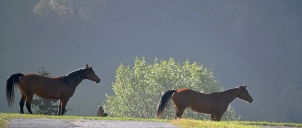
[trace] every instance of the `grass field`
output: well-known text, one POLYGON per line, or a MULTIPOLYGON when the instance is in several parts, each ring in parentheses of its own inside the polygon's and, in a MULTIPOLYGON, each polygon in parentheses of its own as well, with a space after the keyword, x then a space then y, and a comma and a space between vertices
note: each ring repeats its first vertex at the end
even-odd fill
POLYGON ((219 128, 251 128, 265 126, 281 126, 298 127, 302 127, 302 124, 292 123, 284 123, 264 122, 260 122, 240 121, 224 121, 216 122, 205 120, 196 120, 188 119, 170 120, 164 119, 144 118, 118 118, 106 117, 86 116, 55 116, 35 115, 26 114, 10 113, 1 113, 0 111, 0 126, 1 128, 5 127, 10 119, 15 118, 49 118, 54 119, 75 120, 125 120, 130 121, 128 120, 135 121, 147 121, 162 122, 166 122, 181 127, 188 128, 192 127, 197 128, 214 128, 212 127, 219 128))

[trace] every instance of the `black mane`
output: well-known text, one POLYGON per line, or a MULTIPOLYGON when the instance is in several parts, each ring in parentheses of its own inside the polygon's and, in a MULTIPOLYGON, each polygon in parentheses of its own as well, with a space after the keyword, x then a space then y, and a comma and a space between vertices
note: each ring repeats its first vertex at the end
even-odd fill
POLYGON ((219 92, 213 92, 208 94, 218 94, 223 93, 230 92, 236 89, 239 89, 237 88, 233 88, 231 89, 219 92))
POLYGON ((63 81, 69 84, 75 83, 79 83, 80 82, 84 79, 85 75, 85 68, 81 68, 83 69, 79 69, 71 72, 65 76, 62 76, 63 81))

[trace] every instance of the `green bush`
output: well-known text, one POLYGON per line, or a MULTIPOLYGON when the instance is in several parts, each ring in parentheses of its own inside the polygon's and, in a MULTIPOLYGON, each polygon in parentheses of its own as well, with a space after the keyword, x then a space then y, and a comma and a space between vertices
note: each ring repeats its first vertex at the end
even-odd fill
MULTIPOLYGON (((155 117, 157 105, 161 96, 165 92, 169 90, 174 90, 185 87, 194 90, 207 93, 210 92, 219 92, 223 90, 218 81, 213 75, 212 71, 207 69, 202 65, 195 62, 191 64, 188 60, 181 64, 176 62, 171 58, 167 61, 160 60, 162 61, 158 62, 156 58, 153 64, 148 64, 145 62, 145 58, 140 59, 136 58, 134 63, 134 67, 120 65, 116 72, 116 80, 113 84, 113 90, 115 94, 114 96, 106 95, 106 99, 104 105, 105 110, 109 113, 110 116, 119 117, 128 117, 147 118, 151 118, 155 117)), ((209 119, 209 115, 205 114, 201 114, 193 111, 187 107, 182 117, 186 118, 199 119, 209 119)), ((169 102, 169 107, 165 109, 167 110, 162 114, 161 118, 173 118, 175 115, 175 110, 172 104, 169 102)), ((223 118, 225 120, 235 120, 235 113, 233 109, 229 105, 229 107, 223 118)))

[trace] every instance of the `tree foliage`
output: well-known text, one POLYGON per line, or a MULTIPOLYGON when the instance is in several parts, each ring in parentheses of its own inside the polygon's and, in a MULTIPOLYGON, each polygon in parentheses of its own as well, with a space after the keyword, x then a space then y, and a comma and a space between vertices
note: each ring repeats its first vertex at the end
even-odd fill
POLYGON ((93 20, 96 16, 101 14, 103 5, 106 5, 106 1, 102 0, 88 0, 84 1, 64 0, 40 0, 40 1, 33 9, 35 14, 36 14, 47 19, 48 20, 62 24, 68 24, 72 21, 76 19, 79 20, 86 20, 90 19, 93 20))
MULTIPOLYGON (((124 67, 121 63, 116 72, 116 80, 113 84, 113 90, 115 94, 114 96, 106 95, 105 106, 106 111, 108 111, 110 116, 121 117, 127 117, 150 118, 154 117, 156 113, 156 108, 159 100, 163 93, 167 91, 172 89, 176 89, 184 87, 203 92, 219 92, 223 90, 218 81, 214 76, 212 71, 199 64, 195 62, 191 64, 187 59, 182 66, 179 62, 175 62, 171 57, 168 61, 161 60, 159 63, 156 58, 153 64, 148 64, 145 62, 145 58, 140 59, 136 58, 134 63, 134 67, 131 69, 129 65, 124 67)), ((206 114, 202 114, 194 112, 190 109, 186 109, 184 113, 183 117, 187 118, 202 119, 209 119, 209 116, 206 114)), ((161 117, 164 118, 171 118, 175 116, 175 110, 171 104, 166 110, 161 117)), ((223 119, 227 120, 231 120, 235 119, 235 113, 233 109, 229 106, 228 110, 224 115, 223 119)))

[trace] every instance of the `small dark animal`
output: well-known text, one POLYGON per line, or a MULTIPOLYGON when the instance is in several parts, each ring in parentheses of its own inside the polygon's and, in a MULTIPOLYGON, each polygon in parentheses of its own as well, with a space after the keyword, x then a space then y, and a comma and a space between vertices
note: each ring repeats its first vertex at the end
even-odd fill
POLYGON ((103 107, 102 106, 98 106, 97 112, 97 116, 106 117, 108 116, 108 114, 104 112, 103 107))

